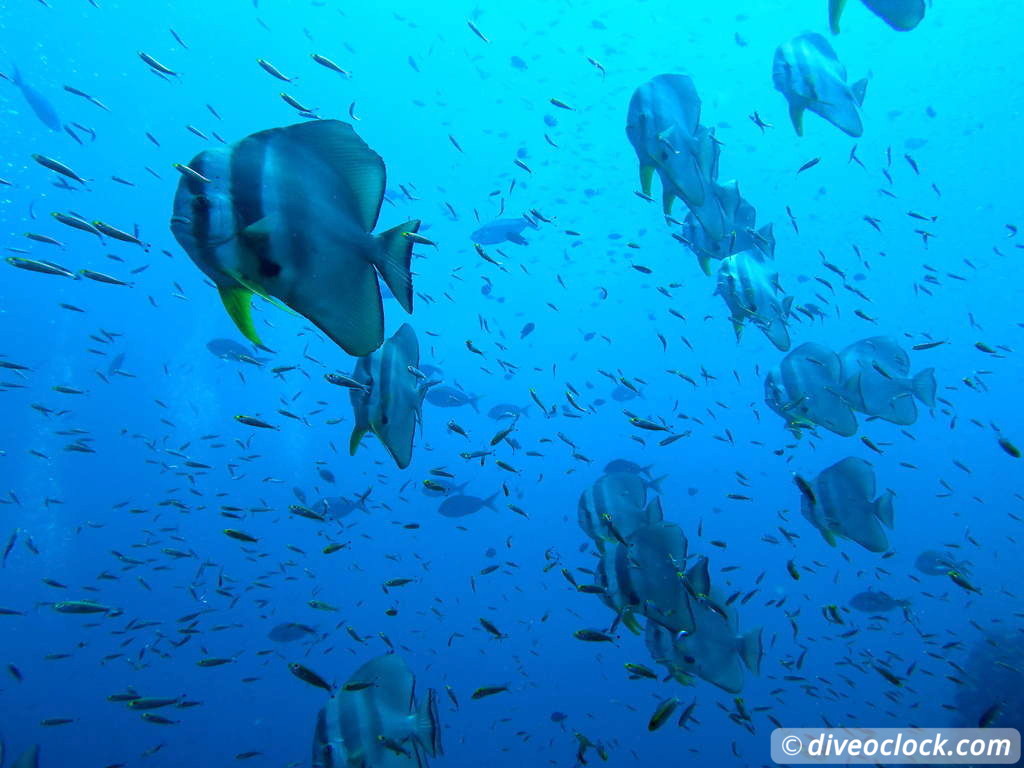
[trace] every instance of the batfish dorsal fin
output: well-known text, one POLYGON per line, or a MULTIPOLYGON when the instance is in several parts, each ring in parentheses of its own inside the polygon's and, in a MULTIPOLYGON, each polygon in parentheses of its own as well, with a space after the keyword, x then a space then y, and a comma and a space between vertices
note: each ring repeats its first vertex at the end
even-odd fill
POLYGON ((247 339, 255 344, 262 346, 262 342, 255 329, 251 314, 251 303, 252 291, 241 285, 227 287, 218 287, 219 293, 225 309, 240 331, 247 339))
MULTIPOLYGON (((357 679, 374 680, 376 686, 374 690, 375 700, 382 710, 392 713, 407 715, 414 713, 414 701, 415 679, 412 672, 402 657, 396 654, 387 654, 371 660, 362 666, 356 673, 357 679)), ((405 720, 405 726, 415 728, 414 720, 405 720)))
POLYGON ((868 84, 868 78, 864 78, 852 84, 851 91, 856 102, 860 107, 863 103, 865 97, 868 84))
MULTIPOLYGON (((323 190, 331 197, 344 203, 365 232, 370 232, 375 228, 385 190, 386 174, 383 159, 361 139, 349 124, 335 120, 321 120, 280 129, 283 137, 296 143, 295 151, 306 157, 313 155, 333 171, 333 181, 338 185, 336 190, 323 190)), ((291 154, 290 149, 279 145, 280 150, 291 154)))
MULTIPOLYGON (((839 60, 834 50, 826 38, 817 33, 805 33, 799 37, 813 47, 828 62, 837 64, 841 67, 839 60)), ((845 80, 845 71, 840 77, 845 80)))

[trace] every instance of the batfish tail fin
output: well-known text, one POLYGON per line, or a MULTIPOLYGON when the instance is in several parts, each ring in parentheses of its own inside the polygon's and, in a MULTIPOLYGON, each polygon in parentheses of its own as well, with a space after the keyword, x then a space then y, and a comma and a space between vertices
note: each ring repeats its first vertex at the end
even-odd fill
POLYGON ((661 483, 667 479, 670 475, 666 474, 654 478, 646 482, 647 489, 658 493, 662 493, 661 483))
POLYGON ((483 500, 482 506, 492 510, 497 510, 493 503, 500 493, 495 492, 483 500))
POLYGON ((754 234, 756 236, 755 245, 762 254, 768 258, 774 259, 775 239, 773 228, 773 224, 770 223, 755 231, 754 234))
POLYGON ((744 663, 753 674, 759 674, 761 662, 763 655, 762 632, 762 628, 758 628, 739 638, 739 653, 744 663))
POLYGON ((937 387, 937 385, 933 368, 928 368, 915 375, 912 380, 912 387, 914 395, 923 403, 930 407, 934 407, 937 387))
POLYGON ((426 751, 432 757, 436 757, 444 753, 441 741, 441 730, 438 717, 437 696, 436 690, 431 688, 425 700, 417 707, 416 716, 416 729, 415 736, 416 740, 426 751))
POLYGON ((858 106, 862 105, 865 97, 868 84, 868 78, 865 77, 853 84, 851 88, 851 91, 858 106))
POLYGON ((787 325, 784 317, 777 317, 764 329, 765 334, 774 346, 780 351, 785 352, 789 350, 791 342, 787 325))
POLYGON ((411 220, 380 234, 376 237, 377 249, 373 262, 387 286, 406 312, 411 313, 413 300, 411 263, 413 240, 404 234, 418 232, 420 220, 411 220))
POLYGON ((833 35, 838 35, 840 32, 840 19, 846 4, 846 0, 829 0, 829 18, 830 30, 833 35))
POLYGON ((875 516, 885 525, 891 529, 894 524, 893 495, 891 492, 887 492, 876 500, 875 505, 875 516))
POLYGON ((255 329, 251 314, 251 304, 252 292, 244 286, 239 285, 228 287, 218 287, 219 293, 225 309, 241 333, 250 341, 259 346, 263 346, 261 339, 255 329))

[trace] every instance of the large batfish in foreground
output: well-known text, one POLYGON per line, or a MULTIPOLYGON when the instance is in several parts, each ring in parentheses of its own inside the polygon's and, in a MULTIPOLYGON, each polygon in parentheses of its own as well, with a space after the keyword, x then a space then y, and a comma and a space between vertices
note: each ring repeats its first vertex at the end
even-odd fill
POLYGON ((423 702, 417 703, 415 693, 415 677, 403 659, 395 653, 374 658, 362 666, 332 696, 318 714, 313 740, 312 755, 312 768, 425 768, 427 756, 434 757, 442 754, 441 733, 437 709, 436 693, 432 688, 423 702))
MULTIPOLYGON (((874 14, 885 21, 889 26, 898 31, 908 31, 913 29, 923 20, 926 9, 925 0, 862 0, 863 4, 874 14)), ((839 22, 848 0, 829 0, 829 21, 832 34, 840 34, 839 22)))
POLYGON ((731 312, 731 319, 737 339, 740 340, 745 321, 757 326, 778 350, 787 351, 791 345, 787 322, 791 310, 793 298, 784 295, 778 283, 778 273, 771 271, 759 251, 750 250, 736 253, 722 260, 719 268, 716 294, 721 296, 731 312))
POLYGON ((791 120, 798 136, 803 136, 803 114, 806 109, 819 115, 853 138, 863 134, 863 124, 860 112, 867 86, 866 78, 851 85, 847 84, 847 73, 832 47, 824 37, 816 33, 804 33, 777 47, 773 63, 773 82, 776 89, 783 94, 788 103, 791 120))
POLYGON ((413 239, 407 236, 417 231, 420 223, 414 219, 376 236, 371 234, 377 223, 386 182, 384 161, 345 122, 320 120, 258 132, 230 146, 200 152, 181 172, 171 220, 171 232, 201 270, 215 283, 229 316, 251 342, 262 344, 251 319, 251 295, 279 301, 312 322, 349 354, 363 356, 380 347, 384 337, 384 315, 377 272, 406 312, 412 312, 411 260, 413 239))
POLYGON ((890 490, 875 498, 876 481, 872 465, 863 459, 848 457, 825 469, 809 484, 812 494, 804 493, 802 497, 802 515, 815 526, 830 545, 835 546, 837 536, 851 540, 872 552, 884 552, 888 547, 888 540, 882 525, 892 528, 894 520, 893 495, 890 490))
POLYGON ((362 438, 368 431, 375 434, 391 455, 399 468, 404 469, 411 461, 415 429, 421 418, 422 402, 428 386, 411 372, 418 369, 419 361, 418 340, 411 326, 404 324, 380 349, 368 356, 360 358, 351 377, 362 386, 349 390, 355 421, 350 440, 350 453, 354 455, 362 438))
POLYGON ((701 103, 692 80, 689 76, 677 74, 661 74, 636 89, 629 103, 626 130, 627 136, 637 155, 640 168, 641 191, 650 196, 653 173, 657 172, 661 180, 663 193, 663 209, 666 215, 670 213, 674 199, 678 198, 691 208, 703 205, 713 180, 717 179, 719 148, 712 131, 700 125, 701 103))

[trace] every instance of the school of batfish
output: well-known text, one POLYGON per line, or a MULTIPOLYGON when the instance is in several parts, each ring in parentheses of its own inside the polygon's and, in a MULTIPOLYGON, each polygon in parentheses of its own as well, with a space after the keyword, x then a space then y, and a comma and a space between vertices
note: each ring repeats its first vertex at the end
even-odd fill
MULTIPOLYGON (((515 214, 512 197, 558 167, 522 149, 500 174, 512 181, 489 195, 498 210, 467 222, 447 193, 389 180, 390 161, 371 146, 385 119, 348 105, 347 121, 327 116, 305 82, 326 75, 348 84, 359 74, 315 52, 302 63, 257 59, 253 77, 271 79, 294 118, 247 133, 186 128, 205 148, 147 170, 160 187, 159 213, 175 242, 102 209, 106 179, 59 154, 31 153, 20 176, 47 185, 30 209, 69 203, 34 222, 25 248, 9 237, 4 284, 17 293, 56 283, 61 310, 88 322, 91 284, 124 294, 149 290, 147 269, 173 276, 171 296, 201 312, 219 302, 238 334, 208 340, 197 364, 217 365, 220 386, 262 387, 265 408, 223 415, 211 390, 191 408, 154 397, 157 415, 137 430, 126 406, 112 398, 101 409, 133 451, 174 483, 171 491, 114 505, 144 523, 133 549, 97 543, 108 528, 92 511, 64 520, 64 536, 88 537, 112 558, 90 584, 40 576, 60 599, 34 603, 10 583, 0 600, 4 632, 29 633, 38 617, 84 622, 65 630, 78 649, 49 653, 50 662, 88 653, 106 631, 121 643, 101 659, 112 690, 92 699, 156 726, 181 726, 203 702, 181 691, 171 659, 189 659, 189 673, 258 663, 318 697, 312 744, 312 768, 421 768, 467 737, 438 714, 463 712, 456 689, 475 677, 463 699, 505 701, 541 684, 525 672, 555 624, 594 674, 606 674, 605 649, 627 650, 626 678, 655 686, 647 730, 696 728, 699 697, 714 699, 727 722, 753 735, 764 721, 782 728, 785 695, 845 703, 864 679, 889 686, 878 707, 909 707, 924 676, 945 676, 972 693, 968 725, 1007 722, 1010 692, 991 698, 955 660, 962 621, 944 635, 921 631, 916 607, 934 598, 956 611, 1003 587, 975 581, 980 544, 932 542, 917 509, 913 581, 927 588, 920 599, 887 594, 897 518, 916 503, 890 489, 897 471, 918 466, 890 460, 918 420, 958 419, 951 392, 987 393, 991 369, 942 382, 949 333, 911 332, 881 319, 867 290, 868 254, 851 241, 857 267, 842 266, 805 239, 793 209, 782 233, 718 169, 741 158, 737 142, 723 143, 693 75, 655 73, 614 104, 639 167, 639 191, 589 195, 586 205, 654 215, 671 261, 639 263, 640 240, 610 236, 614 265, 573 270, 591 244, 558 209, 562 189, 515 214), (737 425, 760 425, 760 403, 769 408, 776 448, 751 440, 764 462, 729 474, 724 503, 755 507, 756 472, 783 481, 789 509, 752 512, 735 526, 753 531, 761 555, 734 560, 719 506, 703 517, 653 466, 687 465, 693 487, 715 475, 701 451, 739 450, 737 425), (736 337, 714 354, 746 363, 756 344, 770 355, 751 377, 716 375, 687 335, 686 295, 720 296, 724 315, 704 317, 736 337), (661 381, 608 364, 583 370, 576 355, 603 344, 599 359, 612 360, 616 343, 642 348, 648 320, 656 323, 661 381), (447 639, 428 665, 414 649, 418 629, 397 642, 361 609, 382 592, 388 621, 414 613, 447 639), (490 522, 509 551, 518 538, 544 545, 541 564, 505 559, 491 546, 484 568, 458 543, 474 521, 490 522), (843 559, 860 590, 843 605, 796 592, 812 581, 839 583, 839 568, 801 555, 818 536, 843 559), (631 308, 618 339, 587 327, 636 272, 651 305, 631 308), (515 576, 530 568, 557 577, 534 594, 532 619, 509 619, 515 576), (274 456, 308 457, 312 433, 338 457, 316 458, 311 482, 280 478, 274 456), (510 286, 545 266, 559 285, 530 284, 551 315, 534 317, 510 286), (470 591, 427 593, 432 567, 469 570, 470 591), (435 513, 448 526, 441 556, 407 543, 435 513), (462 645, 483 637, 489 654, 529 632, 530 640, 495 670, 462 645), (477 267, 486 316, 471 317, 453 297, 477 267), (819 253, 824 274, 809 278, 787 267, 786 247, 819 253), (908 632, 925 650, 913 664, 884 646, 885 633, 908 632), (853 316, 867 332, 814 341, 818 328, 853 316), (467 621, 462 616, 494 573, 509 580, 467 621), (459 683, 417 690, 416 678, 446 679, 445 657, 460 670, 459 683), (578 498, 577 517, 536 500, 560 497, 552 484, 578 498), (773 690, 752 706, 739 694, 766 672, 773 690), (359 559, 361 547, 387 550, 387 576, 359 559), (824 645, 842 659, 826 675, 811 660, 824 645), (75 257, 88 245, 105 249, 108 268, 75 257), (548 546, 549 529, 570 519, 568 541, 548 546), (523 256, 558 237, 558 245, 528 268, 523 256), (224 430, 200 435, 193 425, 212 413, 224 430), (708 396, 707 417, 684 405, 687 394, 708 396), (366 489, 355 486, 349 463, 365 460, 366 489), (457 261, 442 261, 456 247, 436 232, 462 232, 457 261), (161 678, 123 676, 166 662, 161 678), (576 342, 545 340, 545 328, 565 330, 576 342), (359 531, 371 516, 387 521, 388 531, 359 531), (444 305, 458 331, 439 332, 444 305), (222 636, 254 637, 233 652, 222 636), (204 294, 190 296, 182 283, 201 280, 204 294), (482 372, 494 385, 464 386, 482 372), (257 611, 260 628, 234 610, 257 611), (345 587, 333 581, 345 561, 345 587)), ((761 76, 768 104, 789 117, 785 141, 798 145, 827 123, 852 140, 874 131, 867 77, 852 82, 833 44, 858 2, 819 0, 818 17, 800 21, 825 28, 782 41, 761 76)), ((44 349, 36 360, 0 354, 0 394, 26 400, 61 443, 54 449, 9 433, 0 458, 26 443, 31 458, 50 463, 51 450, 89 462, 106 439, 78 425, 77 405, 104 396, 68 364, 64 381, 43 381, 44 349)), ((565 748, 551 735, 549 764, 578 765, 629 758, 629 745, 607 735, 601 719, 554 712, 549 720, 568 736, 565 748)), ((3 500, 3 568, 22 568, 43 549, 19 509, 62 510, 63 497, 10 491, 3 500)), ((48 136, 88 148, 100 131, 62 115, 38 80, 16 67, 3 76, 48 136)), ((175 46, 125 63, 176 89, 194 87, 202 46, 171 29, 175 46)), ((137 378, 119 332, 100 329, 88 341, 103 386, 137 378)), ((541 103, 548 156, 592 151, 580 141, 557 140, 560 121, 585 114, 584 101, 547 96, 541 103)), ((922 165, 908 152, 871 171, 854 144, 843 161, 880 180, 879 199, 898 199, 897 170, 922 177, 922 165)), ((895 31, 912 31, 926 19, 926 0, 862 0, 864 8, 895 31)), ((478 66, 512 29, 491 29, 478 13, 450 32, 478 66)), ((0 722, 0 768, 8 750, 13 768, 46 767, 47 742, 28 743, 0 722)), ((1020 451, 996 423, 971 418, 993 449, 987 460, 1020 459, 1020 451)), ((447 135, 445 151, 465 156, 477 140, 457 124, 393 126, 447 135)), ((924 297, 962 276, 926 265, 912 292, 924 297)), ((924 249, 937 237, 938 216, 909 211, 914 237, 924 249)), ((109 114, 118 100, 65 84, 79 104, 109 114)), ((114 766, 151 765, 178 747, 160 742, 114 766)), ((43 727, 77 726, 51 689, 43 727)), ((263 748, 230 734, 236 759, 270 765, 263 748)), ((612 78, 616 51, 610 45, 600 60, 585 56, 588 77, 612 78)), ((756 137, 780 133, 760 108, 742 126, 756 137)), ((861 14, 854 21, 895 49, 901 39, 861 14)), ((998 362, 1013 350, 978 340, 970 352, 998 362)), ((92 477, 120 487, 137 469, 124 465, 92 477)), ((13 702, 26 674, 12 662, 4 701, 13 702)), ((1024 648, 998 662, 1020 683, 1024 648)), ((822 155, 792 170, 803 181, 830 158, 822 155)), ((857 224, 881 234, 883 218, 865 213, 857 224)), ((260 673, 250 672, 247 697, 260 700, 260 673)), ((162 151, 155 127, 145 133, 147 150, 162 151)), ((210 765, 184 750, 174 764, 210 765)), ((511 68, 526 76, 532 63, 512 55, 511 68)), ((127 169, 112 184, 137 189, 127 169)), ((407 57, 417 76, 427 57, 407 57)), ((473 765, 492 764, 477 745, 473 765)), ((617 152, 629 155, 617 123, 617 152)), ((904 269, 889 258, 890 280, 904 269)))

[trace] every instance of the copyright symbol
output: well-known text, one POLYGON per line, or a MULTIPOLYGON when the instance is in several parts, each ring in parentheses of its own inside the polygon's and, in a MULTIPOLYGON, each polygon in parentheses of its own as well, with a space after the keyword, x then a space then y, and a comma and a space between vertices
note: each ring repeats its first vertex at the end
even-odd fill
POLYGON ((788 756, 796 756, 802 751, 802 742, 797 736, 791 735, 784 738, 781 743, 781 750, 788 756))

